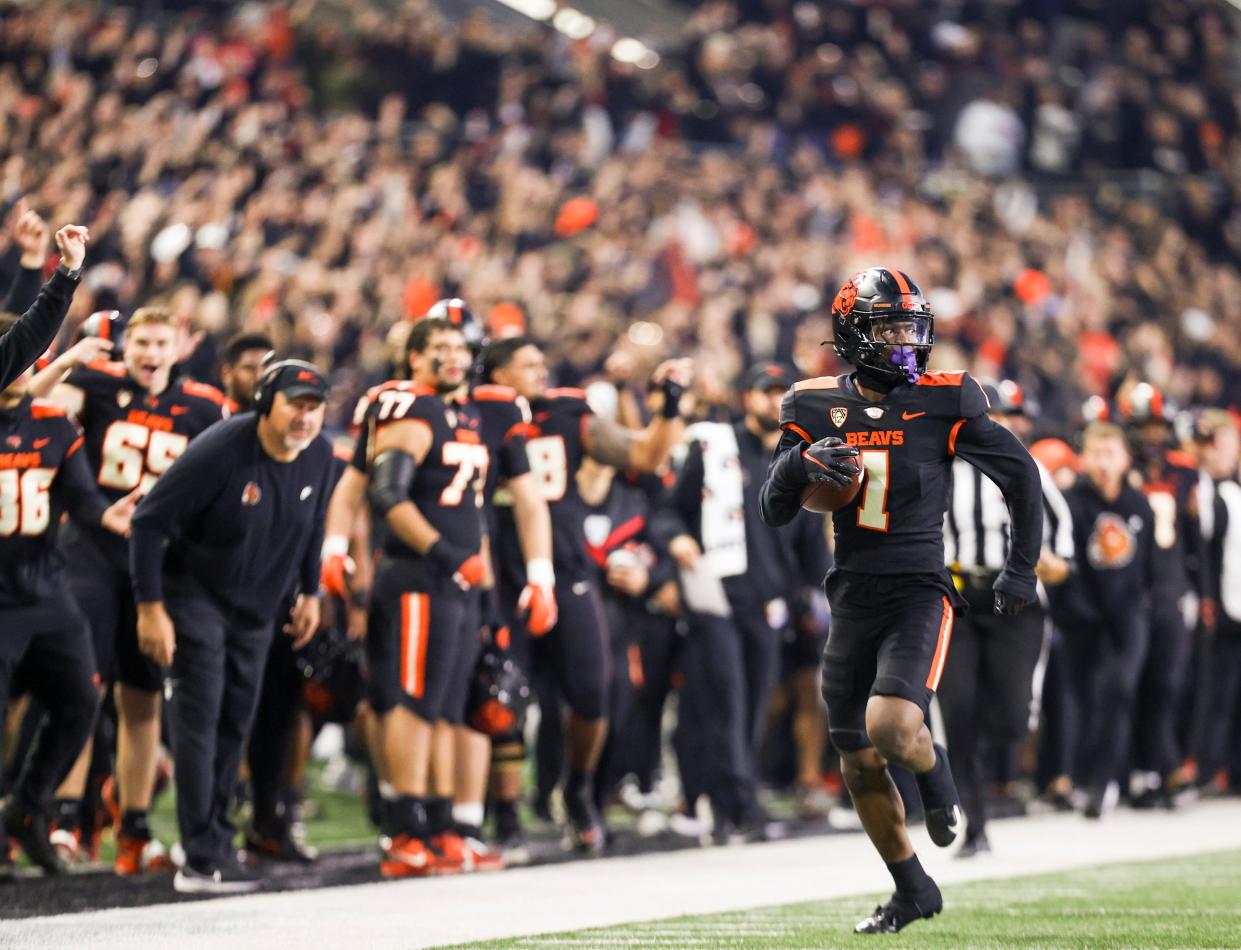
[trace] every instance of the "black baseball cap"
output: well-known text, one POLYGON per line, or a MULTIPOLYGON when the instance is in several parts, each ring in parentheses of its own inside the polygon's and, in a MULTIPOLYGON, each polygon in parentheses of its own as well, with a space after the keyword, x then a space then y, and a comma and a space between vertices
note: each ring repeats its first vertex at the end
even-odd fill
POLYGON ((272 385, 273 393, 278 392, 284 393, 286 399, 291 400, 304 396, 310 396, 322 401, 326 401, 329 387, 327 380, 320 371, 311 364, 300 361, 290 361, 288 365, 282 367, 272 385))
POLYGON ((745 385, 747 390, 768 390, 776 388, 787 389, 797 380, 797 376, 793 368, 781 363, 768 361, 756 364, 750 367, 745 376, 745 385))

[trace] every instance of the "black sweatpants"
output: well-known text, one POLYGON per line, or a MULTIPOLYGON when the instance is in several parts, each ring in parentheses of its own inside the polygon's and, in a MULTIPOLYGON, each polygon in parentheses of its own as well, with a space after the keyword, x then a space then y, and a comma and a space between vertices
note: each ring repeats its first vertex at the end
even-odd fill
POLYGON ((253 723, 272 635, 272 624, 237 615, 190 578, 165 576, 165 603, 176 633, 176 648, 172 669, 172 718, 177 789, 177 815, 182 843, 189 861, 210 867, 228 862, 236 829, 229 817, 229 803, 253 723))
POLYGON ((967 577, 962 593, 969 605, 969 612, 958 615, 938 692, 953 772, 970 833, 981 833, 985 827, 985 777, 981 754, 983 738, 1003 746, 1022 738, 1028 730, 1034 671, 1043 645, 1044 613, 1036 603, 1012 617, 996 616, 992 610, 994 577, 967 577))
MULTIPOLYGON (((767 707, 777 674, 782 644, 781 634, 769 626, 762 603, 733 604, 733 617, 693 616, 683 659, 685 682, 682 692, 676 746, 683 774, 698 775, 717 816, 740 825, 757 813, 758 754, 766 721, 767 707)), ((686 787, 686 798, 692 803, 693 788, 686 787)))
POLYGON ((263 726, 254 730, 249 739, 247 759, 249 766, 254 817, 254 825, 265 833, 274 833, 280 830, 281 817, 280 810, 289 755, 290 738, 302 703, 302 678, 298 671, 291 639, 282 629, 287 622, 293 601, 289 599, 280 607, 274 627, 263 676, 255 721, 263 726))
POLYGON ((100 698, 95 660, 86 619, 63 585, 59 594, 28 605, 0 606, 0 716, 7 710, 14 675, 20 667, 22 685, 46 710, 11 792, 30 810, 45 810, 53 792, 70 769, 92 730, 100 698))
POLYGON ((1147 653, 1149 634, 1148 619, 1136 611, 1115 628, 1079 627, 1065 632, 1065 656, 1070 685, 1065 697, 1067 716, 1066 740, 1073 751, 1073 776, 1075 784, 1098 789, 1119 778, 1122 764, 1128 761, 1137 690, 1147 653))

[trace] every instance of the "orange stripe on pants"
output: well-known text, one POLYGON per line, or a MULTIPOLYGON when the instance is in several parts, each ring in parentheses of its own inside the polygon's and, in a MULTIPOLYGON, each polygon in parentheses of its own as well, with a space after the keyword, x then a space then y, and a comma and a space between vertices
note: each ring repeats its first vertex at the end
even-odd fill
POLYGON ((936 690, 940 681, 950 645, 954 613, 948 598, 943 596, 943 613, 939 629, 937 645, 925 686, 933 691, 936 690))
POLYGON ((429 611, 429 598, 427 594, 408 593, 401 595, 401 642, 400 657, 401 683, 403 690, 416 698, 422 698, 425 686, 425 673, 429 611))

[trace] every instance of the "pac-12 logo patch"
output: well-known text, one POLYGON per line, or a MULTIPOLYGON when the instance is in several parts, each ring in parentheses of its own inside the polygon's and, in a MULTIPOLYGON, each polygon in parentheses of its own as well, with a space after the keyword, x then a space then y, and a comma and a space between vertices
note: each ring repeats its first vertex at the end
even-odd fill
POLYGON ((258 504, 261 499, 261 490, 259 484, 251 480, 244 486, 241 499, 242 504, 246 506, 253 506, 258 504))
POLYGON ((845 407, 833 407, 830 411, 830 418, 834 425, 839 428, 845 423, 849 410, 845 407))

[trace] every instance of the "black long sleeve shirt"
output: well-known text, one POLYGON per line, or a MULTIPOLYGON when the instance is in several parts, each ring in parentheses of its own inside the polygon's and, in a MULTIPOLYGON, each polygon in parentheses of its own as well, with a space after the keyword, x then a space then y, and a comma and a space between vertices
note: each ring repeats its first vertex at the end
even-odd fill
POLYGON ((245 413, 213 426, 192 442, 140 503, 133 519, 130 552, 135 598, 139 603, 163 600, 163 575, 189 574, 228 605, 255 621, 270 621, 295 581, 305 594, 318 591, 322 539, 326 509, 336 475, 330 444, 320 436, 292 462, 280 463, 267 454, 259 440, 256 413, 245 413))
POLYGON ((9 332, 0 338, 0 391, 5 388, 35 362, 50 346, 58 333, 70 306, 78 281, 70 278, 58 269, 42 288, 34 302, 9 332))
POLYGON ((8 289, 0 306, 0 310, 9 313, 24 312, 32 306, 36 300, 42 284, 42 268, 33 268, 19 267, 17 274, 8 289))
MULTIPOLYGON (((764 522, 760 512, 760 496, 771 454, 742 421, 734 425, 738 446, 743 488, 747 570, 743 576, 722 579, 725 590, 732 604, 765 602, 778 598, 791 598, 802 586, 817 586, 822 582, 831 564, 826 542, 824 516, 799 510, 785 526, 773 527, 764 522)), ((701 442, 690 442, 685 460, 672 487, 654 517, 652 531, 664 546, 676 535, 686 533, 702 544, 702 509, 705 474, 701 442)))

